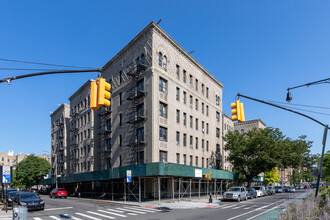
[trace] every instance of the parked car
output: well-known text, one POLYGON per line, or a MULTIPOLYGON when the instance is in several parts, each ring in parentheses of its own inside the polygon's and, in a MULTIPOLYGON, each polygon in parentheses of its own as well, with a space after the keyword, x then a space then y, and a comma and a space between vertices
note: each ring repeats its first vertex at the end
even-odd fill
POLYGON ((54 188, 50 193, 50 198, 67 198, 68 194, 68 192, 63 188, 54 188))
POLYGON ((12 203, 13 208, 18 205, 25 206, 29 209, 27 210, 44 210, 45 206, 45 204, 43 200, 41 200, 37 194, 32 192, 18 192, 13 199, 13 205, 12 203))
POLYGON ((281 186, 275 186, 275 192, 278 193, 283 193, 283 187, 281 186))
POLYGON ((229 188, 225 193, 224 191, 223 198, 225 200, 235 200, 239 202, 242 200, 247 200, 248 198, 248 192, 245 187, 241 187, 237 186, 238 187, 233 187, 229 188))
POLYGON ((307 189, 312 188, 308 185, 305 185, 304 188, 305 189, 307 189))
POLYGON ((253 188, 257 191, 257 195, 258 197, 265 196, 266 196, 266 191, 265 186, 254 186, 253 188))
POLYGON ((19 191, 9 191, 11 192, 7 193, 6 197, 7 201, 7 206, 10 207, 11 207, 13 203, 13 199, 18 192, 19 191))
POLYGON ((288 188, 288 192, 295 192, 295 188, 293 186, 289 186, 288 188))
POLYGON ((252 187, 248 187, 250 188, 247 188, 248 194, 248 198, 253 199, 253 198, 257 198, 257 194, 256 190, 252 187))
POLYGON ((266 189, 268 193, 268 195, 275 195, 276 191, 275 193, 275 188, 272 186, 267 186, 266 189))
POLYGON ((33 192, 37 194, 38 196, 39 194, 39 190, 36 188, 30 188, 29 192, 33 192))
POLYGON ((1 201, 4 202, 6 197, 6 194, 12 192, 16 192, 19 190, 15 189, 9 189, 2 191, 1 189, 1 201))
POLYGON ((289 186, 283 186, 283 191, 285 192, 289 192, 289 186))

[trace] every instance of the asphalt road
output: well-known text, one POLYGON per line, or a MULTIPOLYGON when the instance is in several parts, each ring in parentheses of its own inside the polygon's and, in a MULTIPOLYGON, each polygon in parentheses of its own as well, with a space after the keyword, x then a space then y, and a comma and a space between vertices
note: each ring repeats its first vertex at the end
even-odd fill
POLYGON ((203 219, 230 220, 247 220, 260 218, 260 216, 270 210, 272 210, 281 205, 288 199, 306 192, 305 190, 299 190, 294 193, 289 193, 277 194, 273 196, 268 196, 251 200, 238 202, 230 201, 220 201, 219 205, 209 208, 179 209, 175 209, 167 211, 163 211, 151 208, 143 207, 143 203, 139 206, 114 203, 110 201, 91 200, 71 198, 65 199, 52 199, 46 196, 42 196, 42 198, 45 202, 46 206, 44 211, 32 211, 28 213, 28 218, 33 220, 68 219, 73 219, 77 220, 82 219, 90 219, 94 220, 115 219, 154 220, 163 219, 169 220, 194 219, 199 220, 203 219))

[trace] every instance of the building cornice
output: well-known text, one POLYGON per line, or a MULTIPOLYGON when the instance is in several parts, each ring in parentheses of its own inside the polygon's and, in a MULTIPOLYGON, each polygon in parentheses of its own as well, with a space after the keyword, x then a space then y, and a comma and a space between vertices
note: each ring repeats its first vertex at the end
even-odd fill
POLYGON ((70 96, 69 98, 70 102, 72 98, 78 94, 83 90, 84 90, 86 86, 90 85, 90 83, 94 81, 93 79, 89 79, 85 84, 84 82, 84 86, 83 84, 75 93, 72 93, 74 94, 70 96))
POLYGON ((69 108, 69 104, 63 103, 49 116, 52 117, 60 111, 60 110, 66 108, 64 107, 69 108))

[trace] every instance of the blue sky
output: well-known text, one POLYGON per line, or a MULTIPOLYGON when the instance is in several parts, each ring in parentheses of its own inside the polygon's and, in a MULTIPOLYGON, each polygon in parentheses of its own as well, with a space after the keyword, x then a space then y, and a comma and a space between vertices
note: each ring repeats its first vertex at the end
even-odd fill
MULTIPOLYGON (((190 0, 172 1, 77 1, 10 1, 0 0, 0 59, 7 59, 92 67, 101 67, 108 61, 152 20, 156 22, 161 18, 160 26, 187 51, 195 50, 192 56, 224 85, 223 94, 223 112, 230 114, 230 103, 234 101, 237 93, 269 101, 285 102, 286 88, 330 77, 330 1, 324 1, 213 1, 194 1, 190 0)), ((62 102, 69 103, 68 98, 84 83, 90 78, 97 78, 97 73, 80 73, 76 74, 42 76, 13 81, 10 86, 4 83, 0 84, 0 153, 12 150, 16 153, 30 153, 39 154, 50 150, 50 115, 62 102)), ((261 118, 268 126, 279 128, 286 135, 292 138, 305 134, 309 140, 314 141, 312 153, 320 153, 323 131, 323 127, 303 117, 249 100, 241 99, 245 106, 246 120, 261 118)), ((330 84, 321 84, 292 90, 293 104, 300 104, 327 107, 323 109, 307 109, 314 111, 330 114, 330 84)), ((0 68, 50 68, 46 66, 32 65, 0 61, 0 68)), ((9 71, 0 69, 0 78, 24 74, 37 71, 9 71)), ((303 112, 329 125, 329 115, 325 115, 303 112)), ((306 109, 306 107, 293 106, 306 109)))

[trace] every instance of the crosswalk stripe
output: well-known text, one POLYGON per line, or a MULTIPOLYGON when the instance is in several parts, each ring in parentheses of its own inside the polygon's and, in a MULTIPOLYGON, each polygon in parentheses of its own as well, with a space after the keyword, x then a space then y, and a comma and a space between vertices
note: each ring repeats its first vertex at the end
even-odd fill
POLYGON ((114 212, 124 213, 128 215, 133 215, 133 216, 138 214, 132 213, 126 213, 123 211, 112 209, 106 209, 114 212))
POLYGON ((146 210, 140 210, 142 209, 135 207, 137 208, 133 207, 125 207, 123 208, 131 209, 139 211, 142 211, 154 213, 156 211, 146 210))
POLYGON ((221 207, 224 209, 234 207, 237 205, 231 205, 226 207, 221 207))
POLYGON ((55 216, 49 216, 49 217, 57 220, 61 220, 61 219, 55 216))
POLYGON ((156 211, 160 212, 162 211, 154 208, 142 207, 140 207, 140 208, 148 210, 156 211))
POLYGON ((40 218, 36 217, 32 219, 39 220, 43 220, 40 218))
POLYGON ((243 206, 239 206, 232 209, 235 209, 241 208, 247 205, 241 205, 243 206))
POLYGON ((252 207, 245 207, 247 208, 243 208, 246 209, 250 209, 252 207))
POLYGON ((89 213, 97 215, 103 217, 111 219, 115 219, 115 217, 109 216, 94 212, 90 211, 86 211, 89 213))
POLYGON ((128 216, 124 215, 112 212, 102 210, 98 210, 98 211, 110 214, 122 217, 126 217, 128 216))
POLYGON ((86 215, 82 213, 76 213, 74 214, 80 215, 84 217, 96 220, 101 220, 101 219, 90 216, 86 215))
POLYGON ((133 210, 129 210, 121 208, 116 208, 116 209, 130 212, 141 214, 145 214, 147 213, 143 212, 133 210))

